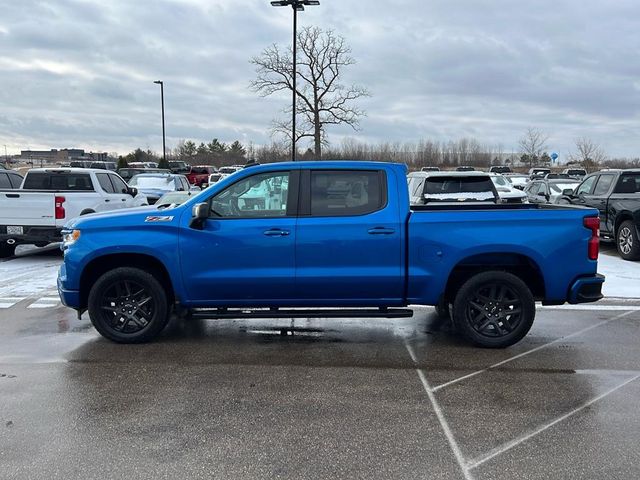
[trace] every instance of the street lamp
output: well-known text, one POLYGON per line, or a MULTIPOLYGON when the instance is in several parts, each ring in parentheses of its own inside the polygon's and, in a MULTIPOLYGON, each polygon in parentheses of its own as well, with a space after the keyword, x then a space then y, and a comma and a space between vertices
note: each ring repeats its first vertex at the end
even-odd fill
POLYGON ((297 62, 296 56, 297 48, 297 11, 304 11, 304 6, 317 6, 321 3, 317 0, 275 0, 270 2, 272 6, 281 7, 291 6, 293 11, 293 82, 292 105, 293 109, 292 114, 292 161, 296 162, 296 92, 297 62))
POLYGON ((152 83, 157 84, 159 84, 161 89, 161 97, 162 119, 162 125, 163 145, 163 159, 166 164, 166 149, 165 126, 164 103, 163 83, 164 82, 159 80, 152 83))

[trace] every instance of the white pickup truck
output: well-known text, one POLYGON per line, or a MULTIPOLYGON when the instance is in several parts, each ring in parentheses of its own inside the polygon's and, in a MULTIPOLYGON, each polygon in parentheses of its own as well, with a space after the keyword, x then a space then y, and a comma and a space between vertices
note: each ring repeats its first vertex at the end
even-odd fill
POLYGON ((61 230, 65 223, 78 216, 86 214, 147 205, 146 197, 127 185, 121 177, 114 172, 97 169, 71 168, 42 168, 28 170, 19 190, 0 190, 0 258, 12 256, 18 244, 33 244, 41 246, 61 240, 61 230))

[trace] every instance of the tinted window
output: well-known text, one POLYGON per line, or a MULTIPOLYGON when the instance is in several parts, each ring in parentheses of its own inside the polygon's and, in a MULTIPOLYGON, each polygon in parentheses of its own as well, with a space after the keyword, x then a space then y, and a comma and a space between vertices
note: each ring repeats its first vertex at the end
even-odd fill
POLYGON ((110 179, 113 184, 114 188, 117 193, 125 193, 128 191, 128 187, 124 181, 122 179, 115 175, 109 175, 110 179))
POLYGON ((8 189, 12 188, 7 174, 5 173, 0 172, 0 188, 7 189, 8 189))
POLYGON ((382 208, 385 196, 383 190, 380 172, 376 171, 311 171, 311 188, 310 211, 312 216, 332 216, 361 215, 373 212, 382 208))
POLYGON ((16 174, 9 173, 9 180, 13 187, 14 188, 19 188, 21 184, 23 179, 20 175, 16 174))
POLYGON ((212 200, 211 207, 211 216, 227 218, 241 218, 282 217, 286 216, 289 186, 289 172, 271 172, 252 176, 235 183, 216 195, 212 200))
POLYGON ((24 189, 37 190, 66 190, 89 191, 93 191, 92 181, 89 174, 46 172, 35 172, 33 173, 28 173, 25 180, 24 189))
POLYGON ((597 176, 593 176, 588 178, 579 186, 579 187, 576 192, 576 195, 585 194, 589 194, 592 190, 594 184, 597 178, 597 176))
POLYGON ((640 174, 625 174, 620 177, 614 193, 640 193, 640 174))
POLYGON ((601 175, 597 183, 594 191, 594 195, 604 195, 608 192, 611 185, 613 181, 614 177, 613 175, 601 175))
POLYGON ((108 174, 102 174, 98 173, 100 174, 96 174, 96 176, 103 190, 107 193, 115 193, 114 187, 113 186, 109 179, 109 178, 108 174))

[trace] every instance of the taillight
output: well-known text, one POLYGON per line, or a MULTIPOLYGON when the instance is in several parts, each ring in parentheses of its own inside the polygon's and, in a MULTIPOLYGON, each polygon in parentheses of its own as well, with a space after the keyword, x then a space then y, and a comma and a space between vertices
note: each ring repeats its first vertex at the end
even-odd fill
POLYGON ((584 227, 591 229, 592 235, 588 242, 588 258, 591 260, 597 260, 599 252, 599 233, 600 221, 599 217, 585 217, 583 223, 584 227))
POLYGON ((55 196, 55 220, 64 219, 66 215, 66 213, 63 205, 66 200, 65 197, 59 196, 55 196))

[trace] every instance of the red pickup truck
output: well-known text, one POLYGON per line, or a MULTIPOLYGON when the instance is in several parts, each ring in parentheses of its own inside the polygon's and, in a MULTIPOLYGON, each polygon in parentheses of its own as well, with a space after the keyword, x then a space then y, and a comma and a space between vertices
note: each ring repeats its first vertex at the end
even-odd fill
POLYGON ((209 179, 209 175, 217 172, 217 169, 213 166, 192 166, 189 173, 186 175, 189 182, 193 185, 197 186, 202 187, 203 184, 208 184, 209 179))

